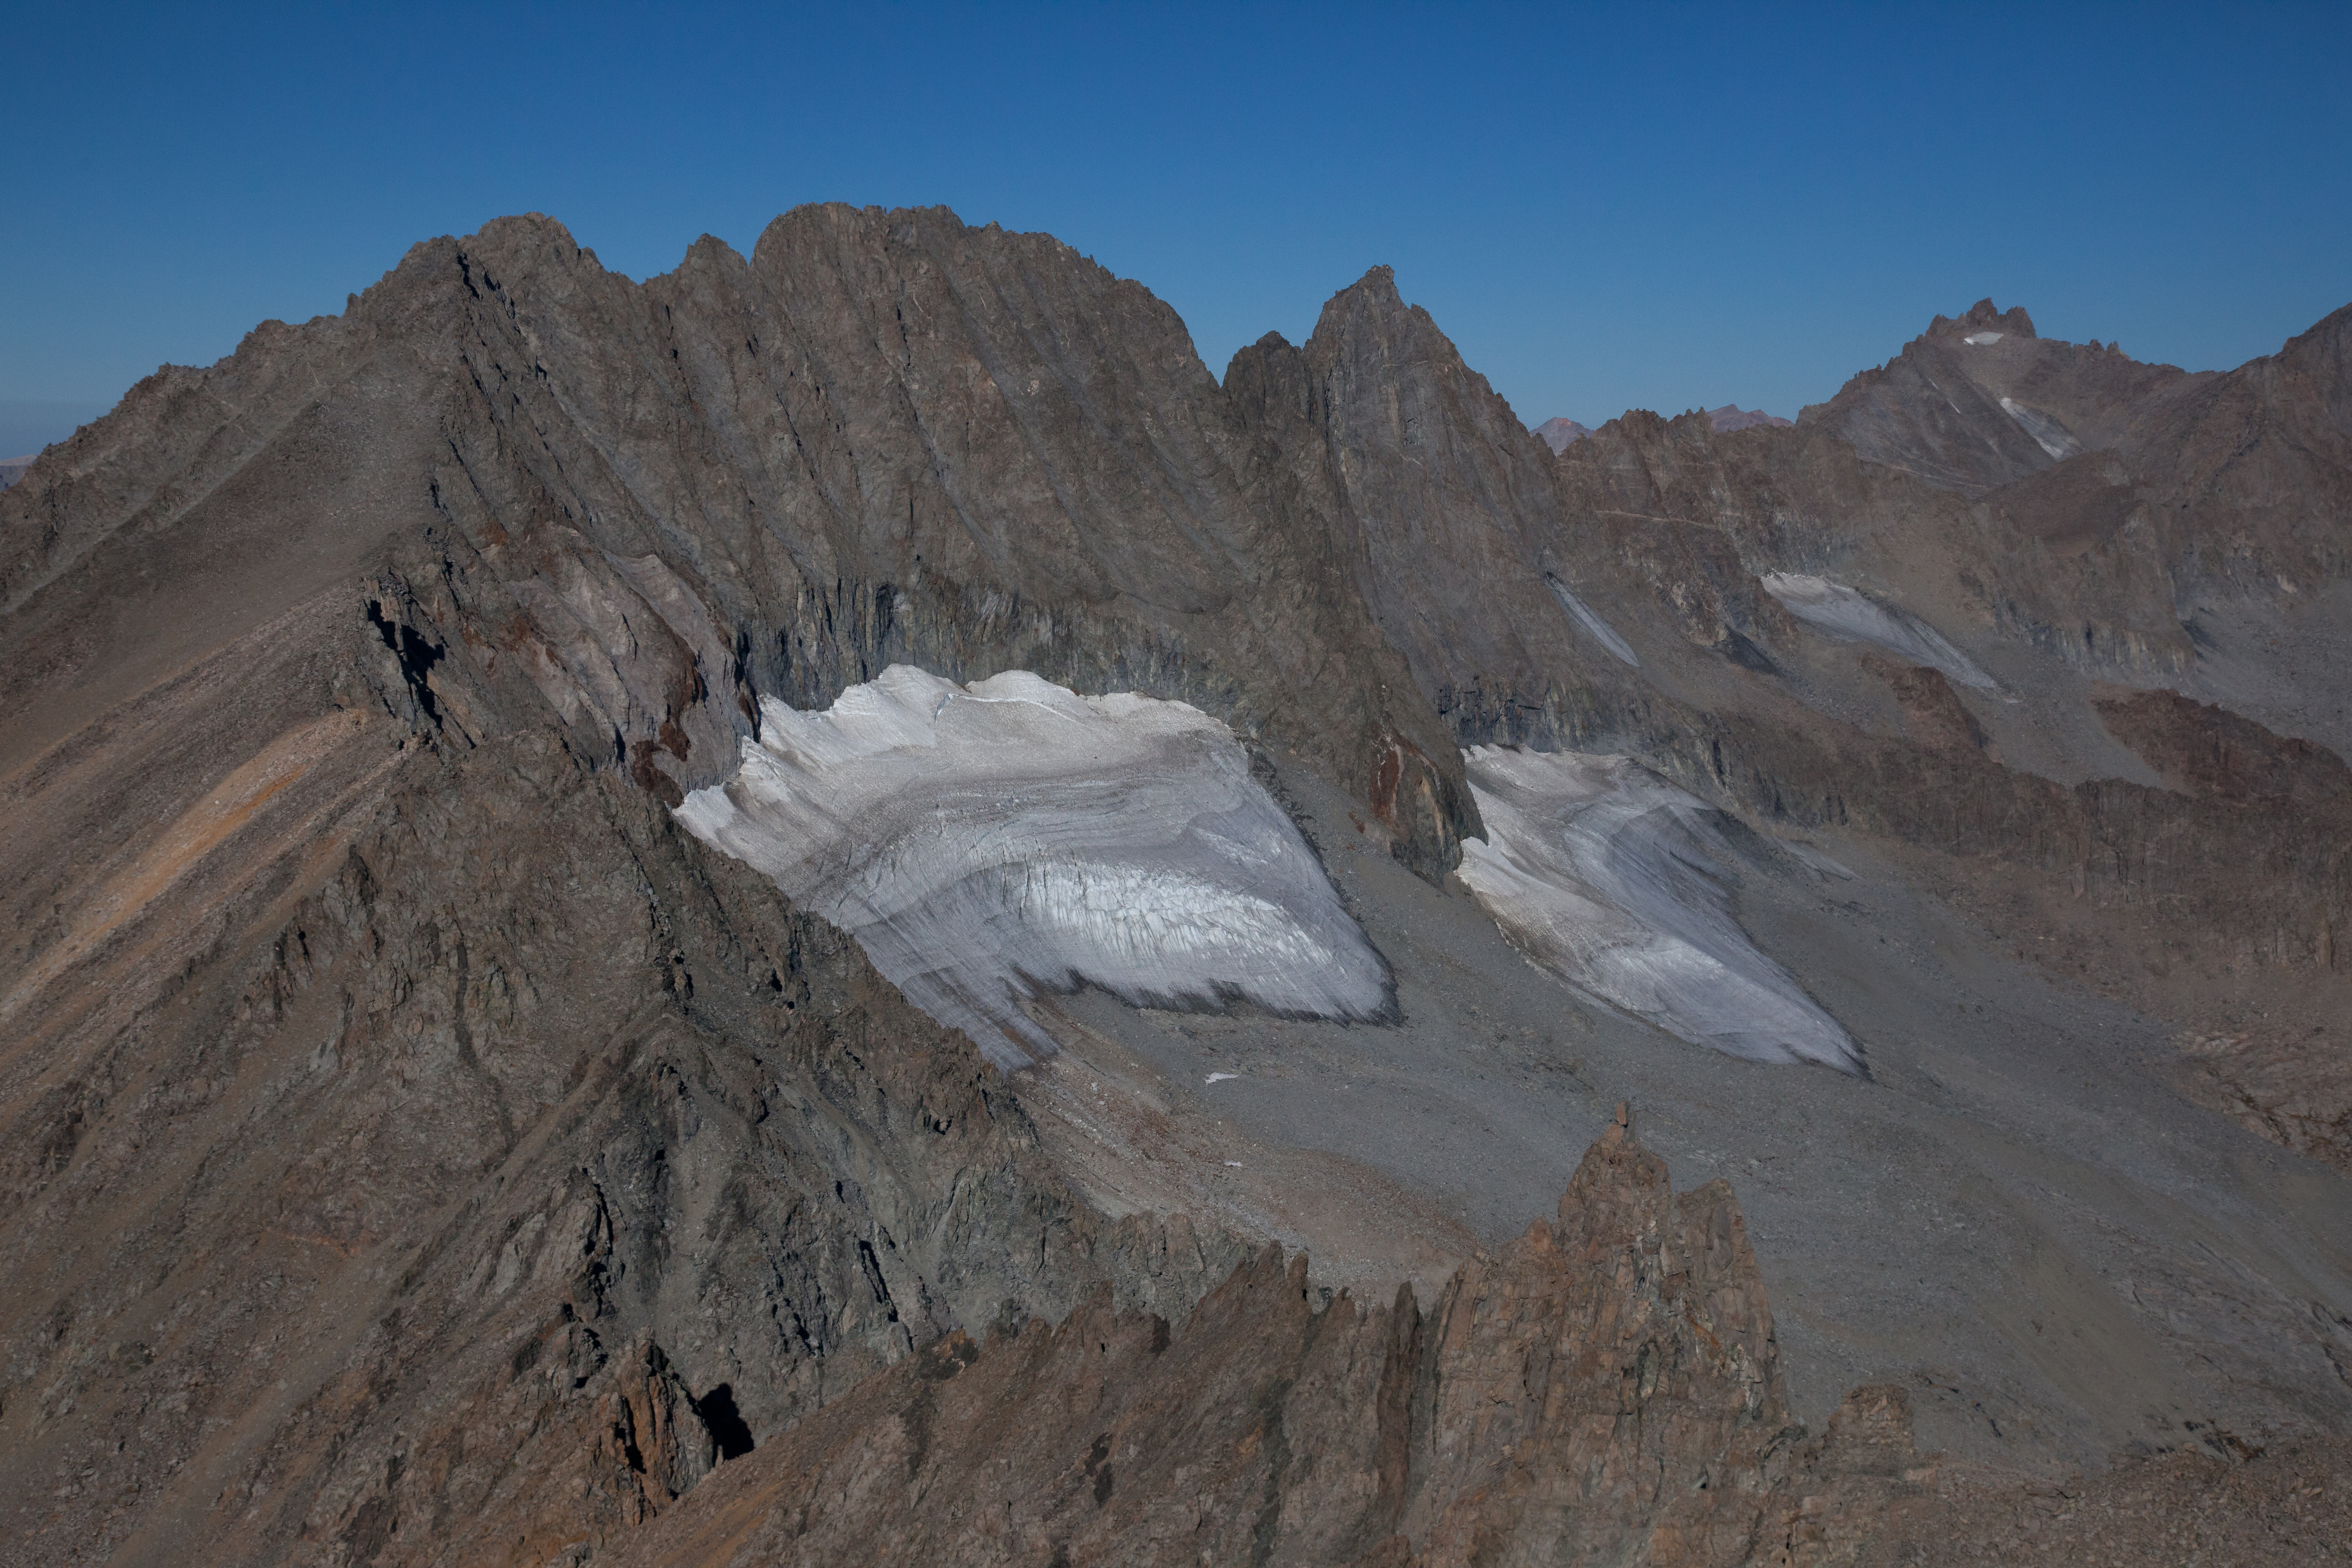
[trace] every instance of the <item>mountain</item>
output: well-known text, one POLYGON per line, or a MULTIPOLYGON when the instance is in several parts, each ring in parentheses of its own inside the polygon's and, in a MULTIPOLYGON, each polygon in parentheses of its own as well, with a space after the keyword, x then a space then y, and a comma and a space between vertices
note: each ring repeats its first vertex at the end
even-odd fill
POLYGON ((2128 360, 2115 344, 2073 344, 2040 338, 2021 307, 2001 312, 1987 298, 1956 320, 1940 316, 1895 360, 1854 377, 1828 403, 1801 410, 1801 417, 1840 433, 1866 459, 1912 473, 1933 484, 1972 495, 2043 471, 2084 451, 2112 448, 2160 405, 2211 378, 2128 360))
POLYGON ((1578 422, 1562 417, 1554 417, 1535 427, 1535 431, 1556 454, 1575 441, 1591 434, 1590 428, 1578 422))
POLYGON ((1378 268, 1334 296, 1303 346, 1269 333, 1213 376, 1167 306, 1055 240, 917 212, 821 206, 778 218, 747 258, 706 238, 671 273, 632 283, 539 216, 419 245, 340 317, 261 326, 216 366, 162 369, 0 496, 0 988, 3 1532, 24 1561, 656 1561, 730 1542, 820 1559, 912 1538, 960 1557, 1447 1561, 1561 1548, 1703 1563, 2060 1550, 2069 1529, 2199 1531, 2238 1561, 2301 1561, 2313 1536, 2231 1537, 2213 1499, 2267 1510, 2341 1472, 2352 1420, 2352 1063, 2342 1042, 2346 814, 2349 310, 2238 371, 2196 376, 2040 337, 1987 302, 1784 427, 1631 413, 1553 451, 1378 268), (2066 1476, 2084 1510, 2026 1548, 2016 1526, 2066 1476))
POLYGON ((5 489, 21 479, 36 459, 36 454, 20 458, 0 459, 0 489, 5 489))
MULTIPOLYGON (((1742 410, 1730 404, 1708 412, 1707 417, 1718 434, 1758 426, 1788 427, 1795 422, 1757 410, 1742 410)), ((1535 427, 1535 431, 1556 454, 1577 440, 1593 434, 1590 428, 1575 421, 1556 416, 1535 427)))
POLYGON ((1709 422, 1717 433, 1727 433, 1758 426, 1765 426, 1783 428, 1792 426, 1794 422, 1759 410, 1741 410, 1734 405, 1727 405, 1707 412, 1709 422))

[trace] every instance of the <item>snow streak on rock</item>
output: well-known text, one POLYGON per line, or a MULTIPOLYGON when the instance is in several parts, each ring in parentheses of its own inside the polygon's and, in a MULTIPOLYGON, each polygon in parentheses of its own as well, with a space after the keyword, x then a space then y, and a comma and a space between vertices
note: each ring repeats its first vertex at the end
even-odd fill
POLYGON ((1224 725, 1186 704, 1125 694, 1083 698, 1025 671, 1005 672, 966 688, 907 666, 893 666, 874 682, 849 689, 824 713, 761 700, 762 738, 744 742, 735 779, 689 795, 676 815, 695 836, 770 875, 795 901, 853 932, 878 970, 934 1018, 966 1031, 995 1063, 1012 1068, 1053 1053, 1052 1041, 1020 1005, 1038 989, 1094 984, 1137 1005, 1195 1006, 1244 1000, 1283 1015, 1369 1021, 1391 1014, 1393 989, 1384 963, 1349 915, 1294 824, 1250 774, 1247 759, 1224 725))
POLYGON ((1953 680, 1982 689, 1997 690, 1999 682, 1935 629, 1908 611, 1884 604, 1853 588, 1814 576, 1769 573, 1759 582, 1795 617, 1835 637, 1872 642, 1917 664, 1933 667, 1953 680))
POLYGON ((1775 1063, 1818 1062, 1849 1073, 1861 1070, 1860 1054, 1844 1030, 1807 996, 1782 967, 1754 946, 1733 912, 1726 874, 1735 858, 1710 807, 1625 758, 1481 747, 1467 752, 1468 776, 1488 837, 1465 840, 1460 874, 1519 951, 1579 991, 1684 1038, 1749 1059, 1775 1063))
POLYGON ((1640 661, 1633 649, 1617 632, 1571 592, 1557 576, 1546 573, 1545 580, 1553 594, 1573 620, 1613 656, 1629 666, 1638 668, 1640 661))
POLYGON ((2002 409, 2036 441, 2052 458, 2061 460, 2078 454, 2084 449, 2073 435, 2053 416, 2003 395, 1999 401, 2002 409))

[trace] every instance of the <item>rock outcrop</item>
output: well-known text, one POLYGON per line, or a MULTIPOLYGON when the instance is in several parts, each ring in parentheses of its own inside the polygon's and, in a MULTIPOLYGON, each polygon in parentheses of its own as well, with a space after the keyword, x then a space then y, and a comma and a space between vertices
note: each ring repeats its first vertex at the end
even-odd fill
POLYGON ((1315 1298, 1304 1265, 1270 1250, 1237 1270, 1176 1327, 1154 1314, 1118 1314, 1104 1292, 1069 1320, 947 1338, 719 1476, 617 1552, 629 1564, 829 1563, 872 1556, 975 1564, 1061 1562, 1450 1564, 1648 1562, 1663 1565, 1835 1561, 1887 1511, 1926 1494, 1900 1390, 1857 1390, 1817 1443, 1788 1418, 1769 1311, 1734 1198, 1720 1182, 1679 1194, 1621 1116, 1587 1154, 1559 1210, 1499 1255, 1465 1267, 1425 1310, 1405 1290, 1389 1306, 1315 1298))

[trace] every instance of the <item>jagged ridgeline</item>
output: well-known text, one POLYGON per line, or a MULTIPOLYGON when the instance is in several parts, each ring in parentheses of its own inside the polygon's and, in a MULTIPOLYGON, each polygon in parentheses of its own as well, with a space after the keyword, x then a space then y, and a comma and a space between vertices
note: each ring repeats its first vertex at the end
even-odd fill
POLYGON ((2124 1450, 2167 1451, 2166 1497, 2197 1498, 2207 1457, 2269 1447, 2229 1496, 2294 1497, 2352 1426, 2352 1074, 2341 1041, 2352 726, 2345 703, 2352 312, 2234 372, 2194 374, 2049 338, 1988 300, 1788 425, 1632 413, 1550 449, 1378 268, 1332 298, 1303 348, 1269 334, 1213 374, 1168 307, 1052 237, 837 205, 786 214, 746 257, 707 238, 672 273, 633 283, 538 216, 422 244, 338 317, 260 327, 218 365, 163 370, 0 492, 0 1557, 38 1563, 822 1561, 915 1536, 971 1561, 1155 1562, 1801 1561, 1965 1542, 1974 1497, 2124 1450), (1758 1239, 1719 1184, 1677 1196, 1611 1106, 1636 1095, 1679 1165, 1738 1178, 1758 1239), (1965 1466, 1918 1460, 1906 1412, 1965 1466))

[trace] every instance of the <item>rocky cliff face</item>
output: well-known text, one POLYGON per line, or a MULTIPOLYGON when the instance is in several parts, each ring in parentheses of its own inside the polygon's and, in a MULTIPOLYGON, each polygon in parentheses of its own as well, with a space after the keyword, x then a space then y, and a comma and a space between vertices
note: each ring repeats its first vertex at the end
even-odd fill
POLYGON ((786 909, 761 879, 695 845, 647 794, 540 736, 488 742, 458 759, 415 751, 318 887, 280 895, 268 929, 217 932, 156 995, 126 994, 61 1030, 9 1133, 7 1406, 12 1539, 28 1562, 187 1560, 373 1559, 389 1544, 442 1538, 495 1509, 531 1551, 644 1517, 692 1483, 736 1433, 773 1432, 949 1329, 1067 1311, 1099 1280, 1123 1302, 1177 1311, 1241 1255, 1236 1241, 1172 1223, 1110 1222, 1080 1204, 1036 1153, 1034 1132, 967 1040, 938 1029, 879 981, 844 935, 786 909))
MULTIPOLYGON (((1631 415, 1554 454, 1378 268, 1332 300, 1305 346, 1268 336, 1213 378, 1167 307, 1058 243, 920 213, 818 207, 780 218, 748 258, 709 241, 643 286, 611 274, 543 217, 422 245, 339 318, 261 328, 218 366, 160 372, 0 496, 0 1458, 11 1555, 25 1562, 571 1560, 741 1539, 838 1552, 926 1530, 940 1549, 1456 1561, 1566 1548, 1669 1561, 1829 1560, 1908 1494, 1897 1401, 1874 1395, 1798 1444, 1755 1260, 1722 1188, 1671 1196, 1657 1162, 1620 1132, 1588 1160, 1559 1221, 1462 1270, 1432 1307, 1338 1304, 1265 1250, 1278 1202, 1192 1203, 1247 1163, 1164 1082, 1135 1100, 1174 1153, 1122 1184, 1109 1037, 1065 1016, 1062 1076, 1005 1077, 881 981, 850 940, 677 826, 670 808, 729 774, 767 699, 813 708, 902 662, 959 682, 1024 668, 1082 690, 1181 698, 1229 724, 1294 813, 1423 1016, 1446 996, 1421 936, 1492 930, 1446 877, 1478 821, 1464 745, 1624 753, 1706 799, 1743 843, 1830 835, 2076 995, 2104 991, 2186 1039, 2185 1092, 2288 1148, 2346 1165, 2336 949, 2347 913, 2339 636, 2352 436, 2343 313, 2240 372, 2196 377, 2036 337, 2020 311, 1948 321, 1791 429, 1631 415), (1794 616, 1763 583, 1796 573, 1935 632, 1994 682, 1981 688, 1794 616)), ((2352 1321, 2305 1166, 2260 1187, 2238 1153, 2180 1180, 2277 1221, 2225 1289, 2134 1254, 2131 1311, 2172 1337, 2235 1369, 2252 1413, 2293 1433, 2333 1430, 2352 1321)), ((1501 1059, 1505 1005, 1593 1037, 1582 1004, 1517 962, 1474 999, 1459 1102, 1501 1059)), ((2001 1276, 2035 1313, 2158 1363, 2072 1276, 2030 1257, 2001 1276)), ((1451 1185, 1397 1206, 1423 1255, 1462 1256, 1451 1185)), ((1289 1023, 1242 1014, 1216 1026, 1303 1057, 1289 1023)), ((1868 949, 1796 978, 1832 988, 1877 959, 1868 949)), ((1763 1102, 1754 1081, 1709 1083, 1693 1101, 1763 1102)), ((1591 1088, 1552 1040, 1544 1081, 1591 1088)), ((1357 1040, 1340 1089, 1380 1054, 1357 1040)))
POLYGON ((1719 1183, 1678 1195, 1622 1119, 1587 1154, 1553 1221, 1455 1275, 1426 1311, 1405 1291, 1387 1307, 1315 1298, 1302 1258, 1286 1268, 1275 1250, 1239 1268, 1174 1329, 1159 1316, 1116 1314, 1106 1292, 1066 1321, 946 1339, 707 1485, 622 1549, 630 1563, 835 1563, 871 1553, 976 1564, 1039 1562, 1370 1563, 1832 1562, 1850 1552, 1874 1520, 1926 1494, 1900 1390, 1858 1390, 1818 1442, 1789 1421, 1769 1310, 1735 1201, 1719 1183))

